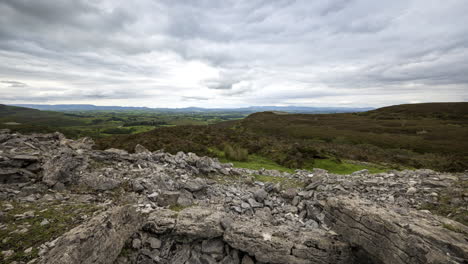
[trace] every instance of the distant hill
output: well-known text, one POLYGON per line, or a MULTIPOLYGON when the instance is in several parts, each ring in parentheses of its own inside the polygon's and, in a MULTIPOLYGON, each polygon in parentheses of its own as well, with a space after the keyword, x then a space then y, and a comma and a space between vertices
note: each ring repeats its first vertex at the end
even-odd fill
POLYGON ((378 118, 385 119, 424 118, 449 119, 468 119, 468 102, 458 102, 454 103, 431 103, 411 104, 407 104, 397 105, 380 108, 370 111, 362 114, 378 118))
POLYGON ((61 126, 80 125, 85 123, 77 119, 72 118, 60 112, 44 111, 40 111, 40 110, 22 107, 3 105, 0 104, 0 124, 10 122, 21 124, 34 125, 61 126))
POLYGON ((202 112, 232 112, 251 113, 267 111, 277 111, 293 113, 335 113, 358 112, 368 111, 375 108, 363 108, 341 107, 309 107, 287 106, 255 106, 240 108, 201 108, 197 107, 175 108, 159 108, 137 107, 109 106, 100 106, 85 104, 62 104, 58 105, 36 104, 16 104, 15 106, 32 108, 40 110, 61 111, 139 111, 179 113, 202 112))
POLYGON ((140 110, 150 110, 150 108, 144 107, 133 107, 111 106, 97 106, 89 104, 60 104, 56 105, 40 104, 15 104, 14 106, 31 108, 40 110, 59 111, 97 111, 101 110, 106 111, 117 111, 140 110))

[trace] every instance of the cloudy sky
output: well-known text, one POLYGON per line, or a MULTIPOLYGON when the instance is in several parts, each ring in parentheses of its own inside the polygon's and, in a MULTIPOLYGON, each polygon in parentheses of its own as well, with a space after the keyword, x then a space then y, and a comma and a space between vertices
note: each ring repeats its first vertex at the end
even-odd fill
POLYGON ((443 101, 468 101, 468 0, 398 0, 386 1, 364 0, 245 0, 201 1, 147 0, 88 0, 0 0, 0 103, 33 103, 54 104, 63 103, 163 107, 199 106, 204 107, 234 107, 254 105, 341 106, 379 106, 404 103, 443 101))

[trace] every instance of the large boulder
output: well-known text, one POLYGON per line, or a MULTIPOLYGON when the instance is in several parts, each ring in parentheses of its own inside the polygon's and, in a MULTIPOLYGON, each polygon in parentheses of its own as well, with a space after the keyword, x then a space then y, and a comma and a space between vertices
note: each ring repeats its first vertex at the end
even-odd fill
POLYGON ((87 264, 98 263, 102 264, 113 263, 119 254, 126 240, 136 231, 141 227, 143 221, 141 215, 136 211, 134 207, 128 205, 125 206, 113 208, 96 216, 86 223, 79 226, 62 235, 56 242, 56 246, 44 256, 40 262, 42 264, 61 264, 65 263, 70 264, 87 264))
POLYGON ((450 220, 414 210, 402 210, 398 208, 384 208, 372 202, 356 198, 334 197, 327 200, 323 205, 326 221, 334 231, 340 234, 345 240, 365 251, 367 256, 373 258, 375 263, 393 264, 398 263, 430 263, 434 264, 453 263, 464 263, 468 258, 468 244, 466 238, 468 228, 461 224, 450 220))
POLYGON ((313 231, 305 229, 304 230, 292 229, 286 225, 276 226, 267 226, 260 222, 250 221, 236 221, 231 226, 224 234, 224 240, 232 247, 246 252, 255 257, 259 261, 267 263, 274 263, 279 264, 284 263, 295 264, 318 263, 352 263, 353 257, 351 254, 349 245, 338 240, 323 230, 314 229, 313 231))
POLYGON ((353 263, 353 257, 348 244, 339 241, 337 237, 323 230, 316 229, 312 230, 295 228, 287 225, 274 226, 258 220, 241 217, 237 217, 212 209, 197 207, 191 207, 183 210, 178 213, 164 209, 159 209, 152 212, 142 230, 161 237, 174 239, 179 243, 190 244, 202 240, 201 252, 209 255, 216 259, 224 258, 226 263, 238 263, 234 255, 226 256, 227 252, 223 248, 223 243, 233 248, 247 253, 258 261, 275 264, 286 263, 294 264, 317 263, 353 263), (230 219, 229 225, 223 224, 226 219, 230 219))
POLYGON ((185 240, 199 239, 201 238, 206 239, 218 237, 222 236, 223 230, 221 224, 221 220, 224 216, 223 213, 209 209, 198 207, 190 207, 180 212, 178 217, 176 226, 175 231, 178 236, 185 240))
POLYGON ((85 167, 85 158, 74 153, 71 151, 65 150, 60 153, 46 160, 43 166, 43 176, 42 181, 51 187, 59 183, 66 185, 77 183, 80 177, 79 172, 79 168, 85 167))

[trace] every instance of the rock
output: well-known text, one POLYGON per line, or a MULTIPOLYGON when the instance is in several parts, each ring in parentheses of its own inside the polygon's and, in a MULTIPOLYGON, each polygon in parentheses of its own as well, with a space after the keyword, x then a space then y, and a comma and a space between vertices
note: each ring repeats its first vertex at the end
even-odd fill
POLYGON ((292 200, 297 194, 297 190, 294 188, 290 188, 282 192, 281 196, 286 199, 292 200))
POLYGON ((437 224, 437 220, 426 219, 421 213, 410 209, 407 214, 403 215, 357 198, 351 199, 347 197, 329 198, 324 206, 327 223, 350 243, 360 247, 368 253, 366 257, 376 263, 463 263, 468 257, 468 245, 463 234, 468 232, 468 228, 461 224, 445 219, 458 229, 460 233, 451 231, 442 227, 442 223, 437 224))
POLYGON ((193 196, 190 192, 186 191, 182 191, 180 194, 179 198, 178 196, 177 204, 182 205, 180 206, 186 207, 191 206, 193 204, 193 200, 194 200, 193 196))
POLYGON ((179 192, 171 191, 162 191, 157 197, 157 202, 159 206, 165 206, 176 205, 180 194, 179 192))
POLYGON ((241 204, 241 208, 244 209, 250 209, 251 207, 249 203, 243 202, 241 204))
POLYGON ((192 192, 197 192, 202 190, 206 188, 206 184, 204 180, 200 178, 195 178, 197 179, 187 181, 187 182, 183 184, 183 187, 189 191, 192 192))
POLYGON ((144 191, 145 189, 143 185, 138 181, 132 181, 132 187, 133 191, 139 193, 144 191))
MULTIPOLYGON (((349 175, 337 175, 317 168, 312 171, 298 170, 293 174, 269 170, 254 170, 233 168, 214 159, 181 152, 174 155, 160 151, 151 153, 142 146, 136 146, 134 155, 120 150, 101 151, 92 149, 92 142, 87 140, 70 140, 58 133, 43 135, 4 134, 0 133, 0 230, 7 230, 12 213, 15 220, 35 219, 45 226, 52 226, 56 221, 40 218, 43 207, 59 202, 63 205, 96 203, 109 210, 88 218, 88 213, 77 217, 75 223, 80 225, 39 247, 17 252, 30 256, 37 251, 39 256, 38 263, 114 263, 122 264, 161 263, 213 263, 238 264, 242 262, 303 264, 308 263, 462 263, 467 258, 466 237, 466 226, 420 209, 428 203, 434 206, 441 206, 446 202, 456 209, 449 217, 459 214, 468 200, 468 195, 462 187, 467 173, 452 174, 423 170, 412 171, 408 170, 374 174, 362 171, 349 175), (304 190, 288 189, 280 193, 282 185, 252 180, 254 174, 282 177, 308 183, 304 190), (236 179, 225 178, 229 184, 212 180, 223 174, 237 175, 236 179), (134 249, 119 253, 124 244, 134 249), (114 204, 130 204, 127 211, 114 204), (15 208, 7 201, 15 201, 20 208, 15 208), (455 194, 449 199, 444 199, 447 192, 455 194), (207 177, 194 178, 199 174, 212 174, 207 177), (120 186, 118 192, 110 191, 120 186), (245 179, 251 179, 250 186, 245 179)), ((33 227, 28 220, 19 222, 15 230, 2 239, 2 244, 9 245, 14 234, 26 234, 33 227)))
POLYGON ((74 228, 63 235, 56 241, 56 246, 46 253, 40 262, 46 264, 59 264, 66 263, 70 264, 113 263, 119 254, 126 240, 136 231, 141 227, 142 221, 141 215, 131 206, 123 206, 109 209, 108 211, 101 213, 94 217, 88 222, 74 228))
POLYGON ((178 245, 177 250, 174 255, 170 260, 169 263, 187 263, 187 262, 190 257, 190 248, 191 248, 189 244, 183 244, 179 246, 178 245))
POLYGON ((161 240, 158 239, 154 237, 149 237, 151 238, 148 238, 147 242, 152 249, 157 249, 161 248, 161 240))
POLYGON ((341 264, 350 263, 352 256, 348 245, 335 240, 324 231, 319 229, 312 231, 306 230, 296 233, 288 231, 289 227, 285 225, 275 226, 268 225, 267 223, 261 223, 251 220, 244 219, 241 221, 235 221, 230 228, 225 231, 223 238, 230 246, 246 252, 251 256, 255 256, 256 260, 267 263, 287 263, 292 264, 315 263, 339 263, 341 264))
POLYGON ((19 220, 33 218, 35 215, 35 211, 29 210, 31 211, 27 211, 22 214, 15 215, 14 217, 19 220))
POLYGON ((224 216, 223 218, 222 216, 221 222, 220 220, 221 225, 224 230, 229 229, 233 222, 233 219, 229 217, 224 216))
POLYGON ((299 204, 300 200, 300 195, 299 197, 298 195, 294 197, 291 203, 292 203, 293 206, 297 206, 299 204))
POLYGON ((315 167, 312 171, 312 175, 315 177, 323 177, 328 175, 328 171, 324 169, 316 168, 315 167))
POLYGON ((57 184, 56 182, 54 186, 53 184, 53 189, 56 191, 61 192, 65 190, 66 188, 64 184, 65 183, 60 182, 57 182, 57 184))
POLYGON ((418 190, 414 187, 410 187, 410 189, 409 187, 406 193, 408 195, 412 195, 416 193, 417 191, 418 190))
POLYGON ((199 207, 190 207, 183 210, 179 213, 175 230, 176 234, 188 240, 197 239, 206 239, 218 237, 223 234, 223 229, 221 226, 221 219, 223 218, 223 214, 219 212, 199 207))
POLYGON ((66 184, 73 184, 78 182, 79 176, 79 168, 85 165, 83 157, 79 157, 68 151, 67 151, 46 160, 43 166, 43 176, 42 181, 51 187, 58 183, 66 184))
POLYGON ((29 182, 30 181, 30 177, 28 176, 32 173, 27 173, 26 170, 15 168, 1 168, 0 166, 0 184, 21 183, 29 182))
POLYGON ((204 240, 202 243, 202 252, 210 255, 214 254, 215 255, 221 255, 222 257, 224 250, 224 244, 223 240, 219 239, 212 239, 210 240, 204 240))
POLYGON ((25 161, 34 162, 39 160, 39 157, 34 155, 30 155, 20 154, 21 155, 16 155, 12 157, 11 158, 15 160, 21 160, 25 161))
POLYGON ((143 146, 139 144, 138 143, 135 147, 134 152, 137 154, 147 154, 151 153, 150 151, 143 146))
POLYGON ((136 238, 132 240, 132 248, 135 249, 140 249, 142 244, 142 241, 140 239, 136 238))
POLYGON ((108 177, 91 173, 83 176, 80 181, 82 183, 94 190, 99 191, 103 191, 112 190, 120 186, 121 182, 121 180, 108 177))
POLYGON ((447 188, 451 186, 451 184, 450 182, 437 180, 424 179, 422 182, 422 185, 426 187, 435 188, 447 188))
POLYGON ((12 250, 7 250, 5 251, 1 251, 1 255, 6 259, 7 259, 12 256, 15 252, 12 250))
POLYGON ((164 209, 160 209, 154 211, 150 213, 146 221, 143 226, 143 230, 144 230, 150 233, 157 234, 162 234, 167 232, 171 232, 175 227, 178 215, 178 213, 171 210, 164 209))
POLYGON ((158 196, 159 194, 156 192, 154 192, 148 195, 147 196, 148 199, 154 202, 157 202, 158 196))
POLYGON ((250 198, 249 197, 248 202, 250 206, 250 207, 255 208, 259 208, 263 207, 263 204, 256 202, 254 199, 250 198))
POLYGON ((311 183, 305 187, 305 190, 310 191, 310 190, 314 190, 323 183, 320 182, 322 181, 315 181, 311 183))
POLYGON ((112 148, 108 149, 106 149, 105 152, 110 153, 117 155, 123 156, 128 155, 128 152, 124 150, 112 148))
POLYGON ((268 197, 268 193, 263 189, 262 188, 257 190, 256 190, 253 195, 254 195, 255 200, 260 203, 264 203, 262 202, 268 197))
POLYGON ((351 174, 351 176, 363 175, 368 174, 369 174, 369 170, 368 169, 364 169, 362 170, 356 171, 351 174))
POLYGON ((241 264, 255 264, 255 263, 250 256, 246 255, 244 255, 244 257, 242 259, 241 264))

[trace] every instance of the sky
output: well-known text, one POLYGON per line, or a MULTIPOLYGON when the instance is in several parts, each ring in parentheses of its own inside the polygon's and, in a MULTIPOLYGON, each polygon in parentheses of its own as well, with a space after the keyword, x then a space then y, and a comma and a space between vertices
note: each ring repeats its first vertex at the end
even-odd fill
POLYGON ((373 107, 406 103, 468 101, 468 0, 398 0, 386 1, 364 0, 197 0, 185 1, 163 0, 89 0, 0 0, 0 103, 15 104, 27 103, 44 104, 82 104, 163 107, 233 107, 277 105, 316 106, 373 107))

